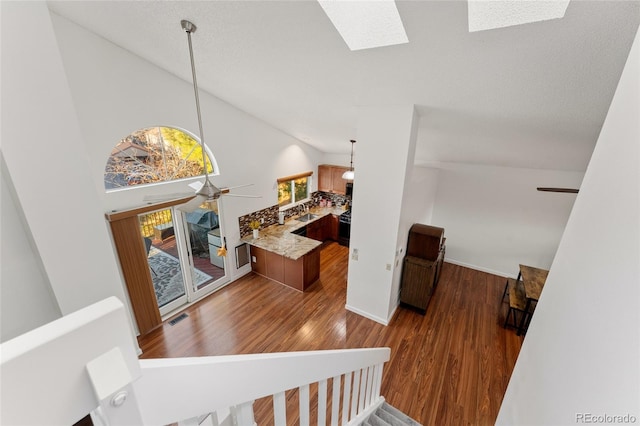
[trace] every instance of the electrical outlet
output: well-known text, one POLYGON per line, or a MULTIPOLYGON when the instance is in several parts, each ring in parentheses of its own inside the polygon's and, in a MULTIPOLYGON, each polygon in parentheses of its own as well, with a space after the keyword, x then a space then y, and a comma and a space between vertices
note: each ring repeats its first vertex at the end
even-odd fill
POLYGON ((251 256, 252 261, 253 263, 257 263, 257 260, 255 256, 251 256))
POLYGON ((391 270, 391 264, 387 263, 386 266, 386 270, 389 271, 391 270))
POLYGON ((359 253, 357 248, 354 248, 352 252, 352 260, 357 261, 358 259, 359 253))

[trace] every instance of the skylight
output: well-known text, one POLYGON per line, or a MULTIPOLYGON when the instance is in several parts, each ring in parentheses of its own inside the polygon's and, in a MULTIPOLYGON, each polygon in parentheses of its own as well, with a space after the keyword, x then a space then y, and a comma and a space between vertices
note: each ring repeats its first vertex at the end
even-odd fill
POLYGON ((317 0, 351 51, 408 43, 408 39, 394 0, 367 0, 363 1, 345 0, 317 0))
POLYGON ((468 20, 469 32, 479 31, 500 28, 553 19, 563 18, 570 0, 468 0, 468 20))

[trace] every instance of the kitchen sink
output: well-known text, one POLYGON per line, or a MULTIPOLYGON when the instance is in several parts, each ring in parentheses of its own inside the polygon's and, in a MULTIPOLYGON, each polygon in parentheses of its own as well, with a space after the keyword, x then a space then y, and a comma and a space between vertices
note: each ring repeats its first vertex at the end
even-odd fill
POLYGON ((312 214, 308 213, 302 216, 297 219, 299 221, 305 222, 316 218, 319 216, 312 214))

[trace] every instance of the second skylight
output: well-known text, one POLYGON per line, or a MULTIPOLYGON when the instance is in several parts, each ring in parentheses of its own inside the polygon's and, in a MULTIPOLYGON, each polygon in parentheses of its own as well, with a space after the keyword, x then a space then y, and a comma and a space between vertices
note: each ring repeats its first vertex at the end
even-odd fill
POLYGON ((394 0, 367 0, 363 1, 345 0, 317 0, 351 51, 408 43, 408 39, 394 0))

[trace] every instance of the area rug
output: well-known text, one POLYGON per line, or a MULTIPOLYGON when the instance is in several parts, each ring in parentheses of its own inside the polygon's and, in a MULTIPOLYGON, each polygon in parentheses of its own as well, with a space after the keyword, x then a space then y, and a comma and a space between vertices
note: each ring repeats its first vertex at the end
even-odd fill
MULTIPOLYGON (((161 307, 183 295, 185 292, 183 278, 179 261, 178 259, 152 246, 149 252, 148 261, 151 271, 152 279, 159 306, 161 307)), ((195 268, 192 275, 196 288, 212 278, 211 276, 195 268)))

